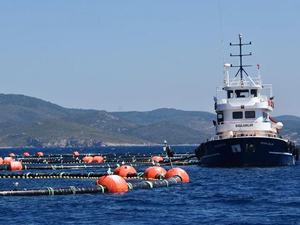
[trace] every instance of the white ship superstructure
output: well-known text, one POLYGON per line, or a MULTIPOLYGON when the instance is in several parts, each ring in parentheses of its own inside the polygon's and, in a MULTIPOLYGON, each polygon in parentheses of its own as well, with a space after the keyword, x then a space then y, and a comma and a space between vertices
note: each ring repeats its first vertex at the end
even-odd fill
POLYGON ((229 54, 232 56, 238 56, 240 61, 239 66, 234 66, 231 64, 225 64, 225 69, 224 82, 223 86, 217 88, 217 94, 214 99, 215 103, 214 105, 217 116, 217 120, 213 122, 216 127, 216 135, 209 140, 200 144, 200 146, 195 150, 196 155, 204 166, 272 166, 295 165, 295 160, 299 160, 299 149, 294 143, 281 137, 278 132, 284 125, 280 122, 275 122, 270 115, 274 109, 274 98, 271 84, 262 84, 259 63, 257 76, 254 78, 248 75, 244 68, 250 65, 243 65, 242 58, 251 54, 242 54, 242 45, 251 45, 251 42, 244 44, 242 42, 242 35, 239 33, 239 43, 230 45, 239 47, 239 55, 229 54), (231 79, 229 72, 232 67, 239 67, 237 73, 231 79))
POLYGON ((231 64, 225 64, 225 71, 224 86, 222 86, 217 88, 217 98, 215 98, 215 109, 217 114, 216 133, 216 138, 226 138, 238 136, 267 136, 278 137, 278 130, 282 128, 282 122, 275 123, 270 116, 270 113, 274 110, 274 105, 272 91, 272 86, 269 84, 262 84, 258 64, 258 77, 254 79, 247 75, 242 78, 236 76, 232 79, 230 79, 229 72, 231 64), (219 92, 225 92, 227 98, 217 99, 220 95, 219 92))

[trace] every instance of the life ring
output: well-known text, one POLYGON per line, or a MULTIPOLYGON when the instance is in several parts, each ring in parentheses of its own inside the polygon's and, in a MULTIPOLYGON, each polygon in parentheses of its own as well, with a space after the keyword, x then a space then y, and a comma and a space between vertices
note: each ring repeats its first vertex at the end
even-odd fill
POLYGON ((268 105, 273 108, 274 108, 274 102, 272 100, 268 99, 268 105))

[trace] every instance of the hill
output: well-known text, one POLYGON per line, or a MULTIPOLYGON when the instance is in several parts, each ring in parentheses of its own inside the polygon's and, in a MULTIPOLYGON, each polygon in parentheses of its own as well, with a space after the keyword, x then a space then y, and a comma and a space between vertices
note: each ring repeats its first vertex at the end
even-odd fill
POLYGON ((117 116, 140 125, 147 125, 159 123, 163 122, 168 121, 184 126, 186 126, 192 129, 203 132, 213 135, 215 131, 212 125, 212 120, 216 119, 214 114, 206 112, 194 111, 187 111, 172 109, 162 108, 164 109, 159 109, 147 112, 113 112, 113 114, 117 116))
MULTIPOLYGON (((112 145, 147 145, 162 144, 164 140, 168 140, 170 144, 198 144, 213 135, 215 129, 212 125, 212 120, 216 118, 213 113, 194 111, 187 111, 163 108, 147 112, 108 112, 104 110, 96 110, 68 109, 46 101, 39 99, 22 95, 0 94, 0 147, 70 147, 89 146, 112 145)), ((300 118, 293 116, 280 116, 273 119, 284 122, 284 128, 281 134, 294 140, 300 141, 300 118)))

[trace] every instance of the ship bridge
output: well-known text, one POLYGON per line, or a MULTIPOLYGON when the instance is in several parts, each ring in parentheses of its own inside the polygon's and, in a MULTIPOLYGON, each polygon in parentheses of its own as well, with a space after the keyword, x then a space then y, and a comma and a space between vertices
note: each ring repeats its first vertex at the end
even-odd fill
POLYGON ((240 56, 240 66, 234 66, 228 63, 224 65, 225 69, 224 84, 217 88, 217 97, 215 97, 215 110, 217 114, 216 129, 216 134, 218 135, 225 136, 222 138, 227 138, 231 136, 246 135, 256 136, 261 135, 267 135, 278 136, 278 129, 282 128, 282 123, 276 123, 270 118, 270 114, 273 110, 274 106, 272 88, 271 84, 262 84, 260 72, 260 65, 257 63, 258 70, 257 77, 253 78, 248 75, 244 68, 248 65, 242 65, 242 57, 247 56, 252 54, 242 54, 241 49, 241 45, 248 45, 241 43, 241 35, 239 35, 240 40, 240 44, 229 44, 235 47, 235 45, 240 46, 240 55, 230 55, 232 56, 240 56), (231 67, 239 67, 238 71, 231 80, 229 72, 231 67))

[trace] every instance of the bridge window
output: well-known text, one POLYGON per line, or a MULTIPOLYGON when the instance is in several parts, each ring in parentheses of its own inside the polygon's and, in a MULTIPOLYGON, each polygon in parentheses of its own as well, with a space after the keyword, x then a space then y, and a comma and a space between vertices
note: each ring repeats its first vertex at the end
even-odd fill
POLYGON ((255 118, 255 111, 246 111, 245 114, 245 118, 255 118))
POLYGON ((257 90, 255 89, 251 89, 251 97, 257 97, 257 90))
POLYGON ((236 98, 248 98, 249 96, 249 90, 236 90, 235 93, 236 94, 236 98))
POLYGON ((223 116, 223 112, 218 112, 217 115, 217 121, 218 123, 222 123, 224 120, 223 116))
POLYGON ((233 90, 228 90, 227 92, 227 96, 228 100, 229 98, 233 98, 234 97, 233 92, 233 90))
POLYGON ((233 112, 233 119, 242 119, 243 117, 243 112, 239 111, 241 112, 233 112))

